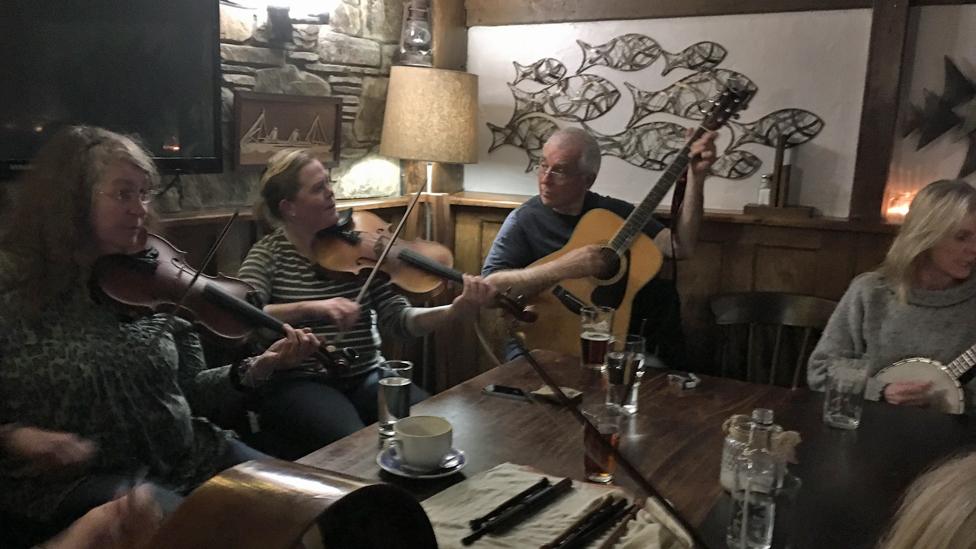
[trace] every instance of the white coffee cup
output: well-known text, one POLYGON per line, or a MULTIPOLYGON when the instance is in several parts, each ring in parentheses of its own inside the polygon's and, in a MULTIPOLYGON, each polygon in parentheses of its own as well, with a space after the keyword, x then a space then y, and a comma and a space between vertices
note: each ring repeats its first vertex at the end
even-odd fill
POLYGON ((399 456, 401 462, 409 468, 428 471, 439 468, 443 459, 450 451, 452 447, 452 426, 446 419, 435 416, 412 416, 398 420, 394 428, 393 449, 399 456))

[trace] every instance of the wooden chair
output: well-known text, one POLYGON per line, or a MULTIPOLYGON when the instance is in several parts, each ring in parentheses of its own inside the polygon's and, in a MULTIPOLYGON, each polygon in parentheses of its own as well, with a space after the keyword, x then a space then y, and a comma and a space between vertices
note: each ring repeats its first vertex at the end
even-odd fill
POLYGON ((741 334, 743 327, 746 333, 745 366, 745 377, 747 381, 758 381, 763 372, 754 373, 754 363, 769 363, 768 383, 773 384, 781 367, 793 360, 785 360, 785 348, 791 346, 795 348, 795 362, 793 367, 791 388, 796 388, 800 383, 800 376, 814 347, 836 306, 836 302, 811 296, 773 292, 745 292, 718 295, 712 298, 710 305, 720 332, 719 360, 722 375, 727 376, 731 369, 731 361, 740 362, 735 355, 741 355, 741 345, 736 346, 736 334, 741 334), (770 332, 774 334, 772 352, 768 352, 768 336, 770 332), (761 360, 767 355, 771 355, 771 361, 761 360), (799 333, 800 344, 795 345, 799 333))

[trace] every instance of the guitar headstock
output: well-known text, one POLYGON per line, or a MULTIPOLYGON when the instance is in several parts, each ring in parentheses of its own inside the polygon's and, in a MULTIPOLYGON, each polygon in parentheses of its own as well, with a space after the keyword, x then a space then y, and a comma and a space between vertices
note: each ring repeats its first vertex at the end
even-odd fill
POLYGON ((719 96, 713 102, 713 106, 702 123, 702 127, 710 131, 715 131, 725 124, 731 118, 736 118, 738 112, 745 109, 756 90, 749 87, 738 79, 730 78, 719 96))

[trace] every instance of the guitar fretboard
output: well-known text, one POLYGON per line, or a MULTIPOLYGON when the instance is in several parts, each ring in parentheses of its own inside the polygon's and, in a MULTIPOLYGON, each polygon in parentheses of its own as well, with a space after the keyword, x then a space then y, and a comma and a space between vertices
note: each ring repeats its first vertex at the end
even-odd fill
POLYGON ((651 190, 627 218, 625 222, 613 237, 608 245, 617 255, 622 255, 628 249, 650 220, 654 211, 667 193, 688 167, 690 146, 704 134, 705 128, 699 126, 677 155, 674 160, 651 190))

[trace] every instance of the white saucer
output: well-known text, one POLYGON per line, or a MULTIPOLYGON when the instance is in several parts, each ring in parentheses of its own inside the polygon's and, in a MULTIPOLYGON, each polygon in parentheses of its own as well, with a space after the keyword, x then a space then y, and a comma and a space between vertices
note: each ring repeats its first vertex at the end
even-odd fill
POLYGON ((453 448, 448 452, 443 461, 455 461, 454 465, 450 467, 444 467, 429 471, 420 471, 405 466, 393 450, 393 447, 387 447, 378 454, 376 460, 377 465, 383 470, 395 475, 408 478, 419 479, 432 479, 445 477, 453 474, 463 469, 466 464, 466 457, 463 451, 453 448))

